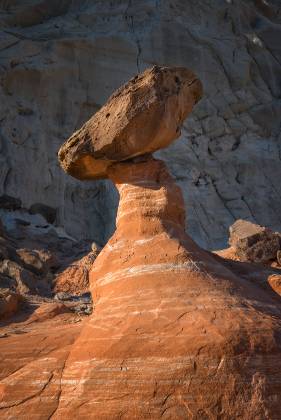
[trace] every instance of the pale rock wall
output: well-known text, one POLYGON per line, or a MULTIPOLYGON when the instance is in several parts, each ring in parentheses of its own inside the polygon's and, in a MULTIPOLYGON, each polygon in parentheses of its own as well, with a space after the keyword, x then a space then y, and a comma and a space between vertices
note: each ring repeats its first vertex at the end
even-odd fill
POLYGON ((0 44, 0 193, 22 198, 24 207, 40 202, 58 208, 57 223, 63 226, 70 235, 79 238, 91 238, 102 243, 112 233, 118 196, 110 182, 78 182, 63 173, 58 165, 56 153, 63 141, 101 106, 112 92, 136 73, 154 64, 186 66, 195 71, 203 82, 205 95, 184 126, 181 139, 157 155, 165 160, 183 191, 187 210, 188 231, 199 244, 209 248, 219 248, 226 244, 228 227, 238 217, 281 230, 281 131, 281 8, 279 0, 172 0, 89 0, 79 1, 1 0, 0 5, 1 36, 0 44))

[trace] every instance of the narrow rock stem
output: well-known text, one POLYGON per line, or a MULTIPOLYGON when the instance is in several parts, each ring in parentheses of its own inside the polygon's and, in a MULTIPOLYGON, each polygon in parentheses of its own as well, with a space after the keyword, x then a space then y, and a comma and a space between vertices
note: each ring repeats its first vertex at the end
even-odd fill
POLYGON ((117 231, 124 236, 132 238, 140 236, 155 235, 165 231, 173 233, 183 231, 185 226, 185 213, 183 197, 180 189, 175 183, 164 163, 159 160, 152 159, 144 162, 138 162, 120 163, 112 167, 110 171, 109 176, 116 185, 120 195, 120 199, 116 221, 117 231))

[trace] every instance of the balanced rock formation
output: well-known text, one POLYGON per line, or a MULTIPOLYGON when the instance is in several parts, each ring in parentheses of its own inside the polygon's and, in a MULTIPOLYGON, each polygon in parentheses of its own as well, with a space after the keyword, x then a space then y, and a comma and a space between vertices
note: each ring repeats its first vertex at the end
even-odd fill
POLYGON ((118 196, 110 183, 106 181, 80 183, 73 178, 65 175, 57 163, 56 152, 61 143, 98 111, 112 93, 135 74, 155 64, 190 67, 204 83, 204 96, 183 127, 181 139, 159 153, 159 157, 165 161, 182 190, 188 215, 188 233, 202 246, 212 249, 221 249, 226 246, 229 226, 239 218, 251 220, 280 231, 281 186, 280 141, 281 54, 279 41, 281 32, 281 0, 117 0, 1 0, 0 29, 0 104, 0 193, 20 198, 23 206, 29 208, 36 203, 46 204, 57 210, 57 222, 72 237, 93 240, 105 244, 114 231, 118 196))
MULTIPOLYGON (((106 175, 116 184, 120 197, 115 233, 95 261, 90 275, 91 289, 96 309, 72 348, 64 371, 62 393, 54 418, 75 416, 98 418, 174 418, 278 418, 281 414, 279 399, 281 395, 281 380, 279 372, 281 367, 281 321, 280 302, 275 294, 237 276, 217 257, 199 248, 185 233, 185 213, 183 197, 163 162, 146 155, 135 159, 129 151, 127 161, 109 164, 106 175)), ((88 144, 82 130, 76 137, 76 144, 88 144)), ((126 160, 126 151, 120 141, 120 160, 126 160)), ((140 104, 143 104, 142 89, 135 89, 135 95, 140 94, 140 104)), ((137 123, 131 137, 136 141, 138 132, 137 123)), ((80 151, 72 156, 72 161, 79 159, 80 151)), ((62 150, 71 149, 71 143, 66 143, 62 150)), ((142 142, 138 148, 141 154, 142 142)), ((174 114, 177 119, 177 106, 174 114)))
POLYGON ((135 77, 111 96, 108 101, 82 128, 72 135, 59 151, 59 158, 62 166, 66 172, 79 179, 93 179, 106 178, 108 168, 113 162, 126 160, 135 156, 152 152, 167 146, 175 139, 179 137, 181 133, 180 129, 183 122, 194 106, 202 96, 202 84, 191 71, 184 68, 168 68, 155 66, 140 75, 135 77))
MULTIPOLYGON (((195 244, 185 232, 185 212, 183 196, 163 162, 148 155, 133 157, 129 154, 127 160, 124 155, 121 162, 111 162, 105 173, 115 184, 120 194, 120 200, 116 223, 116 231, 95 261, 90 274, 91 290, 95 306, 93 313, 85 323, 79 336, 68 351, 67 359, 55 370, 57 353, 47 360, 47 368, 39 364, 46 377, 39 381, 34 380, 33 370, 26 368, 22 374, 4 378, 1 389, 2 401, 0 405, 3 417, 24 417, 27 406, 41 418, 54 420, 63 418, 134 419, 215 419, 219 418, 278 419, 281 415, 281 312, 280 297, 270 289, 266 290, 232 271, 222 258, 205 251, 195 244), (28 391, 28 402, 22 395, 12 396, 19 385, 28 391)), ((83 142, 82 136, 76 140, 83 142)))
POLYGON ((278 418, 281 414, 279 399, 281 395, 281 322, 280 303, 273 294, 237 276, 212 255, 198 247, 184 232, 185 211, 181 192, 170 176, 163 162, 156 160, 149 160, 144 162, 115 164, 109 175, 117 185, 120 195, 116 232, 96 260, 91 273, 91 288, 96 310, 72 348, 63 376, 63 387, 59 406, 54 418, 75 416, 106 419, 125 418, 146 418, 157 419, 161 417, 173 419, 196 418, 278 418))

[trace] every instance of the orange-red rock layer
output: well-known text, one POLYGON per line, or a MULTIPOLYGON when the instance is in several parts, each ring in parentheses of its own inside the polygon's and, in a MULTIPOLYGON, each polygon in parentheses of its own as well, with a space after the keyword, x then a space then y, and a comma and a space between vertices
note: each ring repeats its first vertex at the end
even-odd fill
POLYGON ((73 346, 62 375, 63 385, 58 407, 52 418, 142 419, 224 418, 271 419, 281 418, 281 323, 280 298, 270 289, 266 290, 229 270, 222 259, 199 248, 184 232, 184 211, 182 195, 161 161, 151 160, 143 163, 120 163, 113 168, 110 174, 120 193, 116 232, 96 260, 91 273, 91 286, 95 307, 94 313, 73 346))
POLYGON ((0 323, 0 419, 34 420, 50 419, 57 408, 63 384, 62 375, 70 350, 81 329, 82 324, 77 316, 67 312, 67 308, 60 304, 44 304, 32 314, 22 312, 9 323, 0 323))

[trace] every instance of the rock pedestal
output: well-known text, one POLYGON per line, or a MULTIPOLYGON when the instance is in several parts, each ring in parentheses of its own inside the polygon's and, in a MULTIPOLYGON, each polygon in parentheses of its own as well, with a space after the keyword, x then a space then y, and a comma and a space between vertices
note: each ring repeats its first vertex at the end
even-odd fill
POLYGON ((120 194, 116 232, 96 259, 90 277, 95 310, 73 347, 64 369, 60 398, 53 419, 67 418, 130 419, 157 419, 161 417, 169 419, 215 419, 219 418, 276 419, 281 417, 280 397, 281 393, 281 314, 275 297, 250 281, 242 280, 224 266, 221 259, 199 248, 184 232, 184 210, 181 192, 169 174, 163 162, 150 159, 143 162, 127 162, 114 165, 109 173, 110 178, 115 182, 120 194))
POLYGON ((29 409, 42 419, 156 419, 281 419, 281 316, 280 297, 273 291, 278 289, 277 279, 273 279, 274 286, 265 288, 250 277, 241 275, 246 271, 245 266, 239 267, 198 247, 185 232, 185 215, 182 195, 162 161, 153 159, 149 152, 166 146, 173 141, 184 118, 201 95, 201 85, 192 73, 181 70, 182 82, 174 77, 179 69, 155 68, 139 76, 113 95, 106 106, 62 147, 59 155, 61 164, 68 173, 79 178, 109 177, 115 184, 120 194, 120 200, 115 233, 98 256, 90 273, 90 285, 94 303, 94 311, 82 328, 80 336, 71 346, 60 340, 66 351, 61 355, 53 351, 36 365, 27 365, 24 371, 6 376, 0 389, 2 417, 19 418, 29 409), (114 118, 119 113, 120 120, 111 125, 107 122, 110 117, 114 118), (147 112, 147 103, 152 103, 156 114, 147 112), (148 132, 145 143, 137 136, 148 132), (122 95, 129 100, 122 108, 122 95), (40 378, 34 377, 34 366, 40 378))
POLYGON ((193 73, 183 69, 158 67, 146 71, 126 84, 111 97, 105 106, 61 147, 59 157, 62 167, 71 175, 81 179, 107 177, 115 183, 120 195, 115 233, 96 259, 90 274, 90 285, 95 306, 93 314, 73 346, 62 375, 60 397, 52 418, 145 419, 213 419, 222 418, 273 419, 281 417, 281 317, 279 297, 271 290, 266 290, 228 269, 224 260, 201 249, 186 235, 183 197, 162 161, 154 160, 149 153, 167 146, 178 136, 182 122, 202 94, 201 84, 193 73))

